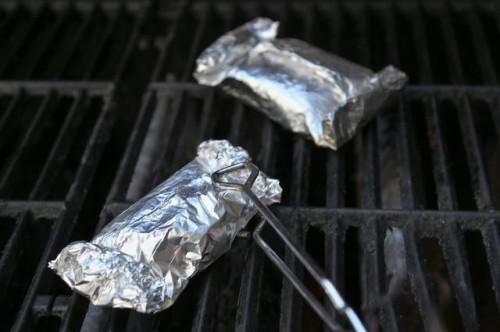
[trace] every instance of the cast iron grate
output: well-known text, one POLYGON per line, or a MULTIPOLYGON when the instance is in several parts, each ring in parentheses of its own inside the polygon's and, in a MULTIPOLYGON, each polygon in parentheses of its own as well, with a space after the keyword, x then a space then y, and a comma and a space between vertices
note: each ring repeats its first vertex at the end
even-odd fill
POLYGON ((305 40, 319 47, 375 69, 380 69, 389 62, 397 65, 408 73, 411 83, 420 84, 436 83, 443 84, 497 84, 500 69, 494 60, 498 55, 498 4, 494 2, 416 2, 408 1, 392 2, 388 1, 282 2, 263 1, 250 3, 225 1, 215 3, 200 1, 192 5, 178 8, 180 18, 168 33, 166 46, 159 58, 154 76, 156 80, 193 81, 192 74, 196 56, 215 39, 228 30, 258 16, 266 16, 280 21, 280 37, 297 38, 305 40))
POLYGON ((0 98, 3 110, 0 122, 0 153, 2 157, 0 164, 0 197, 4 199, 17 200, 64 200, 74 181, 87 144, 92 134, 92 130, 104 115, 105 103, 109 103, 112 86, 107 84, 86 85, 77 83, 72 86, 68 84, 20 84, 0 83, 0 98))
MULTIPOLYGON (((207 138, 226 138, 248 149, 261 169, 279 178, 285 188, 284 204, 274 210, 335 281, 372 330, 432 330, 440 326, 452 330, 494 330, 500 321, 499 217, 500 187, 496 177, 500 162, 500 90, 495 86, 500 69, 492 60, 498 56, 497 38, 500 31, 496 3, 333 2, 297 3, 175 2, 171 3, 78 1, 46 3, 3 2, 0 6, 0 36, 0 78, 0 108, 0 280, 5 286, 0 301, 9 309, 2 312, 1 327, 15 330, 94 330, 245 331, 320 331, 324 327, 247 236, 238 237, 231 251, 191 283, 176 305, 155 317, 89 305, 86 299, 72 293, 45 265, 70 240, 86 240, 132 202, 194 157, 196 144, 207 138), (409 73, 413 83, 350 143, 337 152, 316 148, 312 143, 280 128, 256 111, 214 90, 192 84, 191 74, 196 55, 221 33, 260 14, 282 21, 281 36, 300 38, 376 69, 391 62, 409 73), (404 260, 407 268, 396 276, 389 261, 404 260), (383 251, 395 244, 392 255, 383 251)), ((296 263, 279 247, 291 265, 296 263)))
POLYGON ((281 22, 280 36, 304 39, 322 48, 376 69, 380 68, 390 62, 399 66, 409 74, 412 83, 469 84, 496 84, 500 73, 500 66, 494 61, 500 54, 496 42, 499 37, 498 4, 494 2, 391 2, 387 1, 313 2, 259 2, 241 3, 229 1, 212 2, 200 1, 192 3, 182 1, 163 4, 145 1, 106 1, 96 2, 80 1, 47 3, 38 1, 28 2, 5 1, 0 4, 0 80, 73 80, 124 81, 133 82, 151 79, 158 81, 169 80, 190 80, 195 58, 203 48, 227 30, 259 15, 266 15, 281 22))
POLYGON ((2 222, 2 255, 0 259, 0 277, 5 288, 1 298, 3 306, 9 308, 3 313, 2 328, 9 328, 17 319, 28 322, 31 315, 31 306, 36 292, 44 288, 42 277, 46 272, 46 260, 55 253, 56 248, 60 247, 59 241, 66 242, 73 226, 71 220, 81 207, 97 164, 102 153, 102 146, 108 139, 114 115, 110 105, 113 88, 112 84, 58 83, 2 83, 0 85, 0 97, 5 104, 2 116, 2 158, 0 207, 2 222))
MULTIPOLYGON (((499 244, 497 201, 492 197, 499 193, 490 187, 494 173, 486 166, 493 161, 481 153, 498 142, 497 88, 410 87, 350 144, 337 153, 317 148, 304 139, 294 137, 258 113, 210 89, 190 84, 155 84, 147 93, 134 130, 96 230, 102 226, 133 201, 192 158, 198 143, 207 137, 226 138, 249 149, 264 170, 282 179, 286 192, 285 207, 275 209, 296 235, 329 272, 372 329, 397 330, 401 328, 433 330, 438 323, 449 329, 475 330, 479 326, 488 329, 497 321, 499 271, 497 265, 499 244), (384 255, 385 237, 401 229, 402 241, 399 248, 407 265, 399 295, 394 298, 385 296, 395 277, 388 275, 387 260, 395 257, 384 255), (461 177, 453 177, 455 162, 468 165, 466 172, 460 167, 461 177), (263 134, 256 143, 252 124, 261 124, 263 134), (385 166, 380 159, 391 154, 394 165, 385 166), (456 143, 468 147, 454 151, 456 143), (450 123, 455 123, 451 133, 446 132, 450 123), (349 196, 357 197, 348 208, 349 196), (480 268, 474 261, 479 256, 482 261, 480 268), (467 195, 458 200, 457 191, 467 195), (280 165, 292 165, 289 171, 280 165), (289 151, 280 148, 289 144, 289 151), (478 123, 483 132, 478 134, 478 123), (417 163, 424 158, 428 163, 417 163)), ((188 325, 194 330, 301 330, 322 330, 321 326, 288 285, 284 283, 248 238, 239 238, 232 252, 197 279, 174 307, 155 317, 91 306, 85 315, 86 301, 78 296, 64 300, 67 306, 57 306, 56 316, 61 317, 63 326, 83 326, 84 331, 108 327, 118 330, 151 329, 185 330, 188 325)), ((35 302, 38 316, 52 316, 45 305, 47 296, 40 294, 35 302)), ((61 283, 54 276, 52 283, 61 283)))
POLYGON ((0 4, 0 9, 4 17, 0 25, 1 40, 0 44, 1 52, 0 78, 12 80, 89 80, 110 81, 120 78, 134 60, 134 50, 139 42, 139 35, 143 28, 144 6, 138 4, 74 2, 49 4, 41 2, 20 3, 10 3, 0 4))

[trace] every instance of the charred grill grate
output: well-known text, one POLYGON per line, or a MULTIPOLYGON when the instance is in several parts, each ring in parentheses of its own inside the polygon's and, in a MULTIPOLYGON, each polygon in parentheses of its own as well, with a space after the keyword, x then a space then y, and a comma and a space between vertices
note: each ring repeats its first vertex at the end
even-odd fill
POLYGON ((109 105, 113 85, 105 84, 70 84, 6 83, 0 85, 0 94, 7 106, 2 115, 2 179, 1 190, 4 201, 0 202, 4 237, 3 250, 0 262, 0 277, 7 293, 2 294, 2 303, 7 309, 1 322, 5 328, 13 324, 16 318, 26 321, 31 316, 30 303, 35 297, 33 293, 44 289, 42 277, 47 271, 40 263, 52 256, 60 241, 67 241, 74 226, 71 221, 80 209, 91 179, 102 152, 102 145, 107 140, 113 119, 113 114, 109 105))
POLYGON ((2 36, 0 78, 16 80, 104 80, 111 81, 121 77, 125 69, 130 63, 134 47, 138 41, 138 35, 143 23, 143 13, 138 6, 117 4, 103 5, 82 2, 78 4, 18 4, 0 5, 4 17, 0 26, 0 32, 2 36))
POLYGON ((318 331, 324 328, 292 289, 271 266, 250 238, 237 238, 232 251, 195 279, 174 307, 154 317, 89 305, 84 298, 71 293, 45 265, 68 241, 88 239, 128 205, 191 159, 199 142, 208 138, 226 138, 247 148, 261 169, 281 180, 285 190, 283 205, 274 210, 331 276, 371 330, 432 330, 439 325, 450 330, 494 330, 500 322, 500 248, 499 231, 500 187, 496 178, 500 163, 500 88, 495 86, 500 69, 492 59, 498 58, 497 38, 500 32, 496 3, 355 2, 343 3, 173 3, 161 6, 143 1, 94 3, 85 1, 39 5, 8 2, 0 4, 0 64, 0 210, 0 280, 4 288, 0 301, 7 310, 2 312, 1 328, 17 330, 109 330, 230 331, 318 331), (409 73, 413 83, 387 107, 357 137, 338 152, 323 150, 279 127, 259 113, 216 91, 195 85, 190 76, 198 53, 223 32, 259 14, 281 20, 283 36, 300 38, 376 69, 391 61, 409 73), (407 261, 397 293, 388 296, 396 281, 388 262, 397 259, 407 261), (398 257, 385 257, 388 234, 400 234, 398 257))

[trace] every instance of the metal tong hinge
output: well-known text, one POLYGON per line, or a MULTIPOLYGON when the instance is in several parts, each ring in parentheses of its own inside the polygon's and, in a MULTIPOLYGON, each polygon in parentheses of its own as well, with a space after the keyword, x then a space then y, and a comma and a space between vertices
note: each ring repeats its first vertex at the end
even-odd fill
POLYGON ((233 165, 219 170, 212 174, 212 179, 213 183, 221 187, 241 191, 250 199, 264 219, 253 232, 253 237, 266 255, 291 283, 329 328, 336 331, 343 330, 337 323, 329 310, 323 306, 309 290, 297 274, 288 267, 286 263, 271 247, 262 237, 261 234, 266 222, 273 228, 288 248, 303 265, 323 290, 328 300, 339 313, 347 318, 354 331, 359 332, 365 332, 366 330, 364 326, 352 308, 348 306, 334 285, 314 261, 301 247, 296 244, 285 227, 274 214, 252 191, 252 187, 260 172, 258 167, 250 162, 246 162, 233 165), (224 180, 224 175, 243 169, 250 171, 250 174, 244 183, 233 182, 224 180))

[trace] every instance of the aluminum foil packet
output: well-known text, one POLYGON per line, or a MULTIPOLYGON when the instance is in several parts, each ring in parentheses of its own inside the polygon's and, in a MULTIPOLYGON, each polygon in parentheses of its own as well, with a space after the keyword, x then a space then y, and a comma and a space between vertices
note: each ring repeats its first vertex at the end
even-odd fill
POLYGON ((296 39, 276 39, 279 23, 266 18, 257 18, 225 34, 208 47, 198 58, 194 76, 200 84, 211 86, 221 85, 226 92, 253 106, 290 130, 311 137, 317 145, 336 149, 352 137, 356 130, 372 118, 381 105, 395 91, 399 90, 407 81, 407 76, 395 67, 389 65, 377 73, 296 39))
MULTIPOLYGON (((89 298, 93 304, 133 309, 143 313, 154 313, 171 306, 193 276, 208 266, 229 249, 236 235, 256 213, 255 207, 242 192, 215 187, 211 179, 211 174, 224 167, 251 160, 244 148, 233 146, 226 140, 212 140, 201 143, 198 148, 197 157, 114 219, 90 242, 74 242, 65 247, 54 261, 48 264, 71 288, 89 298)), ((272 179, 260 172, 252 190, 267 206, 280 201, 282 191, 278 180, 272 179)), ((242 182, 249 176, 249 171, 243 169, 227 175, 224 180, 242 182)))

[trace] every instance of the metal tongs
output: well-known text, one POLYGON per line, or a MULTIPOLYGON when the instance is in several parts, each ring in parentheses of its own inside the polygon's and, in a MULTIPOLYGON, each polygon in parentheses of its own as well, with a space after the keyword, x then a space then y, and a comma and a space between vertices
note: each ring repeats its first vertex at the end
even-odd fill
POLYGON ((328 299, 336 310, 347 318, 354 331, 359 332, 365 332, 366 330, 364 326, 353 309, 348 306, 334 285, 316 263, 312 260, 310 256, 295 243, 284 226, 265 204, 255 195, 251 189, 259 174, 259 168, 251 162, 246 162, 233 165, 219 170, 212 174, 212 181, 219 186, 230 189, 238 190, 244 193, 253 203, 264 219, 253 232, 253 238, 261 248, 267 256, 292 284, 329 328, 336 331, 342 329, 334 319, 329 311, 318 301, 294 272, 285 263, 262 237, 261 234, 266 222, 270 224, 294 255, 304 266, 315 280, 322 288, 328 299), (246 169, 250 171, 250 174, 244 183, 231 182, 223 180, 223 176, 241 169, 246 169))

